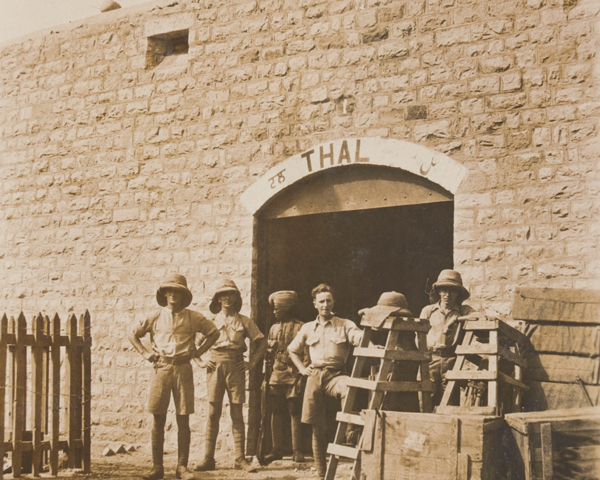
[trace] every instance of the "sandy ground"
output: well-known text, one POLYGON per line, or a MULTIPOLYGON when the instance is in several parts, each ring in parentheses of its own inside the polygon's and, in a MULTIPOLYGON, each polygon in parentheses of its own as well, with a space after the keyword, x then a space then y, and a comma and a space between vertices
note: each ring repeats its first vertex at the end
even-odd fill
MULTIPOLYGON (((217 456, 217 471, 194 473, 194 478, 210 480, 273 480, 277 479, 294 480, 316 480, 318 477, 312 463, 312 459, 308 457, 306 463, 294 463, 289 456, 266 467, 260 467, 255 458, 251 464, 257 468, 257 472, 245 472, 233 469, 233 458, 217 456)), ((65 469, 59 471, 58 478, 101 480, 115 479, 126 480, 138 480, 151 469, 151 458, 149 448, 139 447, 135 452, 106 457, 102 456, 100 450, 92 452, 92 470, 91 474, 85 474, 81 471, 65 469)), ((166 451, 164 460, 166 480, 175 479, 176 453, 166 451)), ((352 463, 340 463, 337 472, 336 478, 343 479, 350 479, 352 463)), ((191 457, 190 466, 192 468, 202 459, 191 457)), ((47 473, 42 473, 41 478, 56 478, 47 473)), ((29 474, 24 474, 20 478, 34 478, 29 474)), ((6 474, 4 478, 12 478, 12 474, 6 474)))

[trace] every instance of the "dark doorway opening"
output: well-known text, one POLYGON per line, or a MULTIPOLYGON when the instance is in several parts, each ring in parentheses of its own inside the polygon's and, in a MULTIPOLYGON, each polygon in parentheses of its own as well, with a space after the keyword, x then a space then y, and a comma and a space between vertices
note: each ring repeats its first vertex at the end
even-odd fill
MULTIPOLYGON (((258 301, 259 305, 265 306, 269 293, 277 290, 290 289, 297 291, 300 298, 297 315, 303 321, 313 320, 316 314, 310 295, 311 288, 322 282, 330 284, 335 292, 337 315, 357 322, 359 309, 375 305, 381 293, 388 291, 396 291, 404 294, 414 315, 418 316, 422 307, 428 304, 427 291, 441 270, 453 266, 453 202, 434 203, 269 219, 261 220, 263 244, 260 255, 264 255, 264 274, 257 284, 262 286, 258 301)), ((270 318, 270 312, 264 312, 270 318)))
MULTIPOLYGON (((396 291, 405 294, 414 317, 418 316, 422 308, 429 303, 427 292, 441 270, 453 267, 453 225, 454 209, 453 196, 438 185, 401 169, 361 165, 328 170, 305 178, 274 196, 255 217, 255 268, 253 272, 253 317, 265 334, 275 321, 267 297, 276 290, 295 290, 299 296, 297 318, 305 323, 316 317, 310 292, 313 287, 322 282, 330 284, 335 292, 337 315, 358 322, 360 309, 374 306, 383 291, 396 291)), ((304 432, 305 450, 310 452, 310 433, 304 432)), ((289 451, 290 435, 286 429, 284 450, 289 451)), ((330 433, 335 432, 335 415, 330 415, 330 433)), ((258 428, 249 422, 249 445, 251 441, 251 428, 258 428)))

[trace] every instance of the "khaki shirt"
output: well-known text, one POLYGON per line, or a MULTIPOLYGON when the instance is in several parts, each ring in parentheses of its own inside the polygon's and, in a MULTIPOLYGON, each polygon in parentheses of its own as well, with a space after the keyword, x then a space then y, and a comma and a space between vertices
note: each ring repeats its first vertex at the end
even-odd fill
POLYGON ((311 364, 317 367, 325 367, 329 366, 340 370, 344 369, 351 346, 358 346, 362 339, 363 331, 356 326, 352 321, 334 316, 323 324, 317 319, 302 326, 298 334, 290 344, 288 350, 301 356, 305 346, 308 345, 311 364))
POLYGON ((207 336, 216 331, 215 325, 198 312, 186 309, 175 314, 167 308, 161 308, 158 313, 141 322, 133 332, 139 339, 150 333, 153 353, 166 357, 176 357, 194 354, 196 350, 195 343, 197 333, 207 336))
POLYGON ((443 332, 444 326, 449 322, 458 318, 458 317, 467 315, 475 311, 472 307, 465 305, 457 306, 444 313, 439 303, 426 306, 422 311, 420 315, 420 319, 428 319, 431 324, 431 328, 427 335, 427 340, 428 348, 433 349, 437 349, 455 346, 458 340, 459 332, 460 322, 454 322, 449 329, 447 333, 443 332))
POLYGON ((271 327, 268 337, 268 345, 274 352, 273 370, 270 379, 270 384, 294 384, 298 370, 290 359, 287 347, 296 336, 302 327, 303 323, 295 319, 291 321, 280 323, 276 323, 271 327))
POLYGON ((247 348, 245 340, 247 337, 252 342, 264 337, 261 331, 251 319, 241 314, 237 313, 230 317, 226 316, 222 310, 214 317, 214 323, 220 334, 219 338, 215 344, 210 349, 245 352, 247 348))

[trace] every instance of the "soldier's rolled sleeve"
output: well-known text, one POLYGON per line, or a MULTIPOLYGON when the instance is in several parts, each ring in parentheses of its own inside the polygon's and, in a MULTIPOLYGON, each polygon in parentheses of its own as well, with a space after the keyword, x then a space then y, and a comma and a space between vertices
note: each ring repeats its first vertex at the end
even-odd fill
POLYGON ((136 337, 141 338, 145 336, 150 330, 151 326, 150 318, 145 319, 147 320, 142 321, 134 328, 133 333, 136 337))
POLYGON ((296 354, 302 356, 304 351, 306 338, 306 334, 304 326, 303 326, 295 337, 292 341, 288 346, 288 351, 296 354))
POLYGON ((211 321, 207 319, 201 314, 197 312, 190 311, 190 317, 192 325, 192 330, 201 333, 205 338, 217 331, 215 324, 211 321))
POLYGON ((350 320, 346 320, 345 329, 346 327, 346 333, 348 340, 353 346, 358 347, 362 339, 363 331, 359 328, 350 320))
POLYGON ((262 338, 265 338, 263 334, 254 322, 249 317, 241 316, 246 332, 247 337, 253 342, 262 338))

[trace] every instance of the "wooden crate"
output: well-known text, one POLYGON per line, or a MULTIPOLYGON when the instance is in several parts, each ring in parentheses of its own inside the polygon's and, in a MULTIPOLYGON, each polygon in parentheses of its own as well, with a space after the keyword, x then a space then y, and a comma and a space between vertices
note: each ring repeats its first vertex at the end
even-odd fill
POLYGON ((524 411, 537 411, 586 407, 590 406, 589 401, 578 383, 578 377, 583 384, 594 405, 598 405, 600 394, 600 290, 590 290, 541 288, 518 288, 515 293, 513 307, 513 317, 519 325, 519 329, 527 334, 530 339, 532 349, 523 353, 529 365, 524 372, 524 380, 531 388, 524 394, 522 404, 524 411))
MULTIPOLYGON (((499 480, 508 479, 509 463, 503 449, 503 437, 506 433, 505 421, 501 418, 476 415, 450 415, 383 411, 376 414, 376 420, 370 436, 371 427, 367 421, 363 438, 362 471, 366 480, 397 480, 401 479, 446 480, 499 480)), ((365 412, 368 419, 370 412, 365 412)))
POLYGON ((600 407, 583 408, 509 414, 504 417, 510 428, 515 447, 515 464, 520 466, 515 472, 514 478, 528 480, 590 480, 600 478, 600 407))

